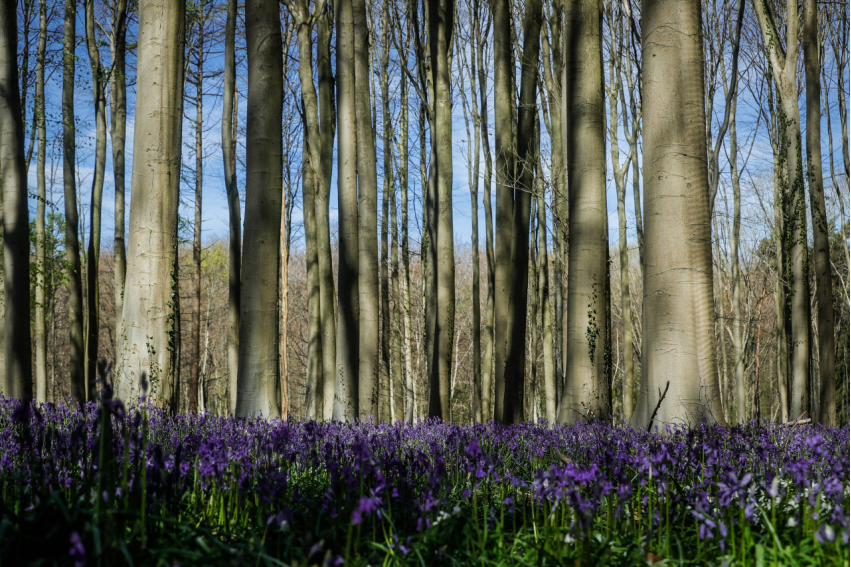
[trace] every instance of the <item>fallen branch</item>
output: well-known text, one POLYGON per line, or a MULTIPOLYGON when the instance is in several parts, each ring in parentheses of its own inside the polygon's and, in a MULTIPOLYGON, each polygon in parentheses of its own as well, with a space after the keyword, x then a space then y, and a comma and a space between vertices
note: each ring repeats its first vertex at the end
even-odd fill
POLYGON ((812 420, 809 418, 804 419, 800 419, 788 422, 778 425, 778 428, 791 427, 811 423, 812 420))
POLYGON ((660 406, 666 395, 670 385, 670 381, 666 381, 666 388, 664 392, 659 389, 660 394, 660 398, 650 418, 649 422, 647 426, 647 432, 650 432, 652 425, 654 419, 657 413, 660 406))

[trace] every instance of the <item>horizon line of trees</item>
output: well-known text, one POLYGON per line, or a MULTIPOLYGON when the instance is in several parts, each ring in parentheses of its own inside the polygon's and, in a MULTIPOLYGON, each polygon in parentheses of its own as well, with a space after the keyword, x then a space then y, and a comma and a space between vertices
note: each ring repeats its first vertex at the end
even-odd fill
POLYGON ((516 423, 541 418, 560 423, 619 417, 637 428, 655 423, 730 423, 763 416, 784 422, 806 417, 830 426, 848 422, 848 53, 848 3, 786 2, 645 2, 533 0, 433 0, 375 3, 362 0, 200 0, 2 0, 0 16, 0 165, 3 187, 4 356, 0 394, 39 401, 94 400, 99 358, 112 360, 116 396, 137 400, 148 378, 147 400, 173 412, 210 410, 240 416, 407 420, 428 416, 456 421, 516 423), (210 161, 222 169, 230 229, 226 242, 202 243, 204 172, 210 161), (457 201, 455 156, 465 157, 472 221, 471 246, 457 244, 453 214, 457 201), (101 253, 103 194, 110 148, 115 225, 111 252, 101 253), (75 104, 80 84, 89 91, 95 143, 87 153, 75 104), (129 223, 125 222, 127 113, 134 119, 129 223), (88 205, 83 202, 81 152, 92 165, 88 205), (609 227, 606 193, 614 188, 618 226, 609 227), (78 44, 88 57, 88 71, 78 77, 78 44), (838 114, 841 146, 835 149, 832 112, 838 114), (36 189, 30 190, 28 170, 35 155, 36 189), (480 191, 486 242, 479 243, 480 191), (52 193, 61 178, 63 207, 52 193), (337 224, 330 220, 336 190, 337 224))

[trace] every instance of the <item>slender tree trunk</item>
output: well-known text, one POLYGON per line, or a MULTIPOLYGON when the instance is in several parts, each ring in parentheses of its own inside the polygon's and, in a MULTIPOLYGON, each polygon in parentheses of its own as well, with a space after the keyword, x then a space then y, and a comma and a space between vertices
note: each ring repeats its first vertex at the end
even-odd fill
MULTIPOLYGON (((485 332, 482 357, 483 361, 481 373, 481 400, 482 422, 487 423, 494 417, 494 402, 491 396, 494 374, 494 308, 495 294, 494 281, 495 273, 494 250, 493 215, 491 200, 493 173, 493 162, 490 149, 488 119, 487 78, 484 57, 486 34, 482 34, 481 25, 478 21, 474 28, 476 47, 476 63, 480 101, 479 123, 481 146, 484 159, 483 201, 485 220, 486 241, 487 291, 485 321, 485 332)), ((489 8, 486 14, 490 14, 489 8)))
POLYGON ((45 301, 45 277, 46 273, 45 252, 46 243, 45 226, 46 184, 45 180, 46 148, 45 85, 45 59, 47 36, 47 6, 45 0, 39 0, 39 38, 37 51, 36 90, 36 111, 38 135, 37 178, 36 229, 36 274, 35 297, 35 363, 36 402, 43 403, 47 401, 47 367, 45 301))
POLYGON ((246 29, 248 60, 248 95, 246 145, 246 178, 245 245, 242 265, 239 369, 236 415, 240 417, 276 417, 280 415, 278 395, 279 373, 279 337, 278 286, 279 282, 282 185, 281 157, 282 153, 282 102, 283 80, 282 38, 278 3, 273 0, 249 0, 246 4, 246 29))
POLYGON ((175 249, 180 165, 181 137, 184 31, 185 10, 182 3, 172 3, 161 0, 145 0, 139 3, 139 27, 138 75, 148 80, 138 82, 137 93, 134 148, 148 148, 134 157, 132 174, 129 254, 123 318, 125 331, 115 395, 126 400, 134 400, 142 393, 140 381, 143 372, 150 378, 153 390, 149 395, 163 407, 173 400, 170 380, 176 345, 176 306, 172 300, 174 271, 176 267, 175 249))
MULTIPOLYGON (((730 169, 733 192, 733 221, 732 232, 730 241, 732 293, 733 347, 735 363, 735 373, 737 396, 737 408, 736 421, 741 422, 747 418, 746 413, 747 397, 745 379, 745 342, 742 326, 742 289, 743 281, 740 264, 739 255, 741 220, 741 193, 738 166, 738 150, 735 112, 737 103, 736 93, 730 101, 731 111, 729 129, 730 138, 729 145, 729 155, 730 169)), ((736 88, 735 84, 730 88, 736 88)))
POLYGON ((816 287, 819 355, 819 382, 821 390, 818 419, 826 427, 836 426, 834 315, 831 266, 830 261, 829 228, 826 215, 822 165, 821 136, 821 95, 818 29, 818 8, 815 0, 804 0, 803 44, 807 107, 806 154, 808 158, 807 166, 813 236, 813 246, 816 287))
POLYGON ((358 227, 358 267, 359 319, 358 360, 358 417, 363 420, 371 415, 378 420, 378 399, 379 371, 378 362, 379 310, 377 207, 377 189, 375 141, 372 120, 369 78, 369 55, 367 18, 365 0, 352 0, 353 28, 354 106, 356 118, 357 142, 358 227))
POLYGON ((228 413, 232 414, 236 411, 239 349, 240 308, 241 236, 241 214, 239 192, 236 184, 235 157, 235 141, 237 113, 234 108, 236 97, 235 30, 237 15, 237 0, 227 0, 227 15, 225 35, 224 89, 222 127, 222 146, 226 192, 228 201, 229 221, 228 278, 227 350, 228 354, 228 413))
POLYGON ((611 401, 608 396, 604 338, 609 324, 606 306, 607 242, 605 131, 605 108, 603 96, 602 26, 600 10, 597 2, 584 2, 566 5, 565 23, 570 39, 565 50, 566 81, 563 88, 569 95, 566 117, 568 132, 567 183, 569 190, 569 208, 568 295, 567 306, 565 386, 559 409, 559 421, 570 424, 583 419, 607 419, 611 412, 611 401))
MULTIPOLYGON (((95 32, 94 0, 85 0, 85 30, 93 83, 93 94, 96 126, 95 137, 95 164, 93 177, 90 212, 90 231, 87 258, 87 334, 86 340, 87 376, 89 383, 96 378, 99 334, 99 264, 101 229, 101 209, 106 157, 106 99, 104 87, 105 82, 95 32)), ((94 390, 90 388, 88 394, 89 399, 95 399, 94 390)))
MULTIPOLYGON (((471 148, 473 163, 470 175, 470 190, 472 221, 472 332, 473 354, 473 373, 472 377, 473 391, 473 413, 472 418, 474 423, 482 423, 482 370, 481 347, 481 316, 480 279, 480 258, 478 212, 478 190, 480 167, 480 154, 481 132, 476 126, 471 148)), ((476 64, 474 59, 471 74, 474 108, 476 95, 475 88, 476 64)), ((487 186, 486 191, 491 190, 487 186)))
POLYGON ((65 212, 65 245, 69 279, 68 314, 68 321, 70 340, 70 378, 72 402, 84 402, 86 398, 85 350, 83 328, 83 301, 79 237, 79 216, 77 202, 75 171, 76 165, 76 151, 74 105, 76 20, 76 4, 74 0, 66 0, 64 22, 62 110, 63 118, 63 173, 65 212))
POLYGON ((189 339, 188 411, 193 414, 198 412, 200 356, 201 294, 201 247, 203 180, 203 93, 204 29, 203 14, 200 14, 198 25, 198 33, 195 39, 198 58, 196 70, 196 87, 195 106, 196 112, 195 125, 195 197, 192 257, 193 272, 191 312, 191 333, 189 339))
POLYGON ((114 241, 113 246, 114 270, 115 318, 115 351, 117 355, 124 329, 122 319, 126 271, 125 218, 125 151, 126 129, 126 64, 127 0, 117 0, 113 17, 113 32, 109 39, 112 59, 112 69, 110 75, 110 135, 112 147, 112 158, 113 180, 115 194, 114 211, 114 241))
POLYGON ((329 204, 332 174, 334 141, 336 122, 334 103, 334 77, 332 73, 330 44, 332 23, 330 13, 327 12, 319 16, 317 27, 317 59, 321 145, 319 168, 322 172, 322 182, 319 186, 315 201, 316 211, 316 231, 320 293, 320 311, 322 335, 322 379, 323 405, 322 418, 327 420, 332 418, 335 390, 336 358, 336 327, 335 292, 330 234, 329 204))
POLYGON ((538 272, 539 303, 542 309, 544 382, 546 419, 549 424, 554 424, 556 420, 555 373, 555 358, 553 344, 553 319, 551 305, 549 283, 549 261, 547 243, 547 227, 545 199, 542 174, 539 168, 537 205, 538 209, 538 272))
POLYGON ((315 192, 316 185, 315 174, 309 163, 309 150, 306 136, 305 135, 302 175, 302 188, 307 267, 308 321, 306 403, 306 414, 308 419, 316 419, 322 416, 317 415, 323 406, 323 398, 317 395, 321 376, 322 348, 320 322, 320 296, 317 249, 316 245, 315 192))
POLYGON ((414 416, 415 398, 414 383, 415 379, 412 356, 412 346, 413 334, 411 316, 410 252, 409 247, 408 224, 408 173, 409 169, 408 136, 408 91, 406 74, 402 73, 400 80, 400 94, 401 106, 400 111, 399 156, 399 181, 401 194, 402 264, 402 290, 404 295, 403 300, 402 314, 404 331, 405 383, 404 421, 408 423, 413 422, 414 416))
POLYGON ((336 7, 338 126, 338 144, 337 161, 339 237, 338 296, 335 389, 333 417, 340 420, 350 420, 359 417, 359 378, 358 371, 359 342, 358 213, 357 121, 355 111, 354 26, 352 0, 338 0, 336 7))
MULTIPOLYGON (((291 227, 291 220, 288 214, 288 201, 290 193, 287 183, 287 176, 284 175, 282 185, 282 205, 281 209, 282 221, 281 231, 279 237, 279 249, 281 255, 279 293, 280 319, 279 356, 280 394, 281 420, 287 420, 289 416, 290 404, 289 387, 288 342, 289 298, 288 269, 291 227)), ((315 404, 316 419, 321 419, 322 415, 321 378, 321 368, 320 375, 317 381, 317 387, 319 391, 315 404)), ((289 152, 285 151, 284 167, 288 172, 289 164, 289 152)), ((286 70, 283 74, 286 78, 286 70)))
POLYGON ((388 383, 389 401, 388 417, 391 423, 396 421, 394 380, 397 375, 398 359, 396 323, 398 296, 396 233, 395 191, 393 173, 393 157, 389 83, 390 29, 390 19, 389 6, 386 2, 382 7, 380 24, 381 32, 380 79, 382 123, 383 171, 384 181, 382 193, 381 274, 380 280, 381 292, 382 365, 388 383), (391 280, 394 288, 393 309, 391 313, 390 289, 391 280), (388 227, 388 217, 392 205, 392 219, 388 227), (388 264, 390 251, 392 249, 392 266, 388 264), (392 231, 392 247, 389 240, 392 231))
POLYGON ((30 301, 29 225, 27 203, 27 184, 24 154, 24 128, 18 82, 17 53, 16 4, 13 0, 4 0, 0 5, 0 110, 0 161, 3 165, 2 172, 3 246, 5 318, 4 322, 5 346, 5 373, 2 385, 2 394, 27 402, 33 398, 31 363, 30 301))
POLYGON ((434 88, 432 144, 436 148, 437 198, 436 207, 437 251, 436 278, 435 348, 433 367, 437 369, 437 381, 431 380, 432 393, 430 397, 429 415, 452 420, 450 386, 452 371, 452 355, 455 324, 455 276, 452 195, 452 124, 450 90, 450 70, 449 57, 454 26, 454 0, 442 2, 431 0, 428 6, 428 24, 434 88), (438 387, 438 396, 434 396, 434 387, 438 387))
POLYGON ((538 387, 538 350, 539 344, 538 317, 539 307, 541 303, 541 289, 538 285, 541 265, 539 255, 539 250, 537 250, 540 226, 536 224, 537 216, 536 212, 537 198, 531 203, 532 229, 530 252, 530 260, 527 268, 531 285, 531 296, 528 303, 529 321, 529 373, 528 394, 525 398, 527 403, 524 413, 530 421, 535 422, 536 391, 538 387))
POLYGON ((754 2, 754 10, 758 20, 765 45, 769 46, 766 53, 780 99, 777 106, 780 115, 781 129, 786 133, 781 139, 780 158, 785 170, 780 191, 781 201, 786 209, 784 222, 787 259, 783 270, 791 275, 789 289, 791 300, 791 328, 787 327, 791 358, 791 380, 790 415, 794 419, 811 410, 809 397, 810 329, 806 219, 806 205, 801 147, 800 111, 798 106, 797 79, 799 16, 797 4, 794 0, 787 0, 786 11, 786 34, 785 49, 781 42, 771 15, 766 5, 754 2))
POLYGON ((646 226, 645 238, 643 352, 641 393, 630 423, 634 427, 646 427, 659 400, 659 392, 669 380, 671 387, 655 418, 661 423, 712 421, 724 424, 720 401, 714 328, 712 261, 706 147, 704 128, 703 44, 699 2, 692 0, 685 3, 664 0, 660 2, 644 2, 642 10, 644 153, 644 179, 646 226), (671 75, 670 70, 676 68, 682 73, 671 75))

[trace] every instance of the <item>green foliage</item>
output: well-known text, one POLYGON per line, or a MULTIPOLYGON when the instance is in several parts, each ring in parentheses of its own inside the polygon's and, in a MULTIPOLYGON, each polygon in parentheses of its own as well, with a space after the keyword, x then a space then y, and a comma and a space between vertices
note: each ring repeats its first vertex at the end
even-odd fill
POLYGON ((44 265, 39 265, 37 258, 37 247, 38 241, 34 220, 29 223, 30 245, 30 285, 31 289, 30 298, 31 307, 30 312, 33 318, 37 304, 35 292, 38 285, 39 276, 43 276, 44 280, 43 286, 45 297, 45 316, 48 321, 51 316, 51 308, 54 304, 58 290, 68 281, 67 268, 67 263, 65 259, 65 223, 64 216, 56 212, 47 212, 45 223, 45 256, 44 265))

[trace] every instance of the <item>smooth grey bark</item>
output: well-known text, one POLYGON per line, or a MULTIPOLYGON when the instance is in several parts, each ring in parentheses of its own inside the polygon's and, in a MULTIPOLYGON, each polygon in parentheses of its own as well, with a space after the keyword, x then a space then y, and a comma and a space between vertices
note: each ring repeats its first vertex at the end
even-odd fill
POLYGON ((549 282, 549 262, 547 238, 547 226, 545 198, 541 171, 539 166, 537 200, 538 246, 538 279, 539 301, 542 311, 542 321, 545 409, 547 422, 553 425, 556 421, 555 372, 555 360, 553 336, 553 318, 551 306, 549 282))
POLYGON ((359 349, 358 238, 357 121, 355 110, 354 25, 352 0, 339 0, 335 6, 336 15, 337 61, 337 123, 338 141, 337 162, 339 238, 337 324, 335 390, 333 417, 339 420, 350 420, 359 417, 359 386, 358 363, 359 349))
MULTIPOLYGON (((623 91, 622 71, 621 67, 625 51, 624 23, 622 18, 616 19, 614 2, 607 2, 605 6, 605 15, 609 33, 609 44, 610 56, 608 62, 609 82, 606 88, 609 104, 608 134, 613 177, 616 191, 618 220, 618 245, 620 293, 624 348, 624 366, 622 388, 622 420, 628 421, 632 415, 633 409, 635 377, 634 370, 632 315, 629 272, 630 268, 627 235, 626 202, 626 179, 630 164, 634 156, 632 146, 622 164, 618 142, 618 125, 619 119, 618 104, 619 96, 623 91)), ((628 118, 622 105, 624 127, 628 135, 629 131, 626 125, 628 118)))
MULTIPOLYGON (((481 393, 482 422, 486 423, 493 419, 494 403, 491 395, 494 381, 494 308, 495 294, 494 279, 495 275, 494 250, 493 217, 491 201, 493 174, 493 161, 490 148, 488 118, 487 75, 485 61, 485 53, 488 32, 491 24, 491 16, 490 7, 485 7, 484 22, 474 21, 475 56, 480 100, 479 123, 481 147, 484 160, 483 196, 486 242, 487 289, 484 344, 482 348, 481 393)), ((478 1, 475 1, 476 14, 480 14, 478 1)))
POLYGON ((335 291, 330 231, 329 205, 332 174, 334 141, 336 126, 336 118, 334 104, 334 77, 332 73, 330 47, 332 22, 330 14, 326 9, 318 19, 317 28, 317 62, 320 118, 319 125, 322 141, 320 155, 320 168, 323 173, 323 182, 318 188, 315 201, 317 250, 320 284, 320 311, 322 334, 322 363, 323 419, 331 419, 333 411, 336 365, 336 316, 335 291))
POLYGON ((566 82, 563 86, 568 96, 566 121, 568 136, 567 144, 568 226, 569 239, 568 266, 565 385, 559 407, 559 422, 571 424, 581 420, 608 418, 611 414, 604 338, 609 325, 606 298, 608 246, 606 203, 605 108, 603 96, 602 17, 597 1, 569 3, 565 8, 565 27, 570 36, 565 49, 566 82))
POLYGON ((379 362, 378 358, 379 316, 377 185, 375 135, 372 120, 370 86, 369 43, 365 0, 352 0, 353 23, 354 83, 357 141, 358 227, 358 288, 359 298, 358 381, 358 417, 364 421, 371 415, 378 420, 379 362))
POLYGON ((806 85, 806 118, 807 122, 806 141, 807 168, 813 238, 813 268, 815 272, 817 309, 820 398, 818 408, 818 420, 826 427, 836 426, 834 308, 833 303, 832 272, 830 260, 829 229, 826 215, 822 163, 821 138, 821 95, 818 26, 818 8, 815 0, 804 0, 803 44, 806 85))
POLYGON ((238 189, 236 184, 235 157, 235 139, 237 114, 234 109, 236 94, 235 45, 235 30, 237 15, 237 0, 228 0, 225 34, 223 112, 221 124, 221 132, 225 182, 229 216, 228 281, 227 348, 228 354, 228 411, 231 415, 236 411, 239 346, 240 306, 241 239, 241 213, 238 189))
MULTIPOLYGON (((729 155, 731 182, 733 193, 733 223, 730 240, 731 269, 733 341, 733 352, 735 364, 735 371, 737 406, 736 421, 741 422, 746 420, 747 399, 745 377, 745 339, 742 327, 742 288, 744 284, 740 262, 741 204, 741 191, 738 166, 738 146, 736 124, 736 114, 737 98, 735 94, 730 101, 731 114, 729 126, 730 139, 729 144, 729 155)), ((731 89, 736 89, 737 78, 734 76, 731 89)))
POLYGON ((147 395, 163 408, 175 400, 171 382, 176 344, 176 306, 173 301, 176 255, 177 210, 179 197, 180 160, 181 142, 184 31, 185 5, 164 0, 143 0, 139 4, 138 76, 149 78, 138 83, 134 140, 135 152, 131 176, 131 205, 127 275, 123 316, 124 340, 116 383, 116 395, 126 400, 136 400, 141 393, 140 380, 143 373, 147 374, 153 388, 147 395))
POLYGON ((436 250, 437 254, 436 271, 436 306, 434 336, 435 347, 432 377, 436 367, 437 381, 430 380, 432 391, 429 400, 429 416, 452 420, 450 387, 451 383, 453 342, 455 334, 455 280, 454 239, 452 199, 452 123, 450 89, 450 77, 451 67, 449 57, 453 35, 455 10, 453 0, 431 0, 428 4, 428 25, 434 98, 432 100, 433 128, 431 133, 436 153, 436 228, 437 235, 436 250), (438 396, 434 396, 435 385, 438 389, 438 396))
POLYGON ((308 318, 307 368, 305 402, 305 408, 308 419, 321 418, 324 400, 319 389, 322 366, 322 345, 320 323, 320 294, 316 237, 316 216, 315 197, 317 182, 315 173, 310 165, 308 137, 304 135, 304 147, 302 163, 302 191, 307 270, 308 318))
POLYGON ((402 313, 402 322, 404 331, 403 340, 403 349, 405 360, 405 388, 404 421, 408 423, 413 422, 415 401, 414 392, 414 379, 412 345, 413 333, 411 319, 410 257, 408 227, 408 173, 409 169, 408 132, 409 119, 408 108, 408 89, 407 76, 404 72, 400 78, 400 130, 398 143, 399 153, 399 179, 401 195, 401 236, 402 286, 403 300, 402 313))
POLYGON ((512 73, 512 47, 510 37, 510 8, 508 0, 494 0, 492 7, 494 26, 493 36, 494 46, 494 94, 496 193, 496 229, 494 247, 494 367, 495 394, 494 401, 494 420, 501 423, 511 422, 511 412, 506 412, 506 405, 511 403, 514 377, 510 375, 507 361, 512 328, 510 303, 511 293, 511 281, 512 217, 514 205, 514 140, 512 134, 512 100, 513 96, 512 73))
POLYGON ((278 395, 279 371, 279 334, 278 289, 279 282, 282 187, 282 105, 283 77, 282 36, 278 3, 273 0, 249 0, 246 4, 246 29, 248 64, 248 90, 246 144, 246 191, 244 247, 242 260, 240 337, 236 416, 253 418, 262 415, 268 418, 280 416, 278 395))
POLYGON ((4 0, 0 5, 0 155, 2 187, 4 287, 4 333, 5 371, 2 384, 2 394, 27 402, 33 398, 31 363, 30 303, 29 224, 27 202, 27 184, 24 151, 24 129, 18 80, 17 49, 16 1, 4 0))
MULTIPOLYGON (((314 3, 314 10, 309 12, 306 0, 287 2, 288 9, 294 20, 297 35, 299 66, 304 128, 304 151, 302 173, 302 189, 307 271, 308 303, 308 349, 306 395, 306 412, 310 419, 323 419, 326 398, 324 394, 323 365, 326 360, 324 356, 321 322, 323 310, 318 248, 317 198, 324 191, 326 170, 322 167, 322 136, 320 130, 319 104, 313 79, 313 53, 312 34, 314 25, 324 9, 324 2, 314 3)), ((329 308, 333 314, 333 306, 329 308)))
MULTIPOLYGON (((92 183, 89 230, 89 240, 87 254, 87 281, 86 372, 87 381, 91 383, 96 378, 99 335, 99 264, 101 233, 101 210, 106 158, 107 131, 106 118, 105 69, 101 66, 100 55, 95 34, 94 0, 85 0, 85 31, 91 69, 95 118, 95 159, 92 183)), ((95 389, 90 388, 88 394, 89 399, 95 400, 95 389)))
POLYGON ((36 59, 36 121, 38 133, 37 179, 36 228, 36 265, 35 302, 35 368, 36 402, 41 403, 47 402, 47 353, 46 349, 47 343, 45 311, 45 276, 46 272, 45 253, 45 216, 46 194, 45 168, 46 164, 46 145, 45 88, 45 60, 47 33, 47 6, 45 0, 39 0, 39 38, 36 59))
POLYGON ((195 195, 192 252, 191 316, 189 343, 189 379, 187 385, 188 413, 198 413, 200 369, 201 301, 201 249, 203 190, 203 99, 205 44, 205 21, 204 6, 200 5, 198 9, 197 33, 194 38, 197 59, 194 80, 196 89, 194 102, 196 114, 193 126, 195 131, 195 195))
POLYGON ((76 129, 74 109, 75 57, 74 49, 76 38, 76 4, 74 0, 66 0, 65 5, 63 33, 63 76, 62 99, 63 133, 63 173, 65 220, 65 238, 66 260, 68 272, 68 320, 70 343, 70 353, 69 374, 72 402, 85 402, 87 389, 85 365, 85 348, 83 328, 83 300, 79 237, 79 218, 76 189, 76 129))
POLYGON ((126 48, 127 22, 127 0, 116 0, 113 15, 112 32, 109 36, 112 66, 109 78, 109 97, 110 119, 109 131, 112 147, 112 164, 114 192, 114 235, 113 239, 115 315, 116 339, 115 350, 117 354, 123 332, 122 318, 126 272, 125 213, 125 152, 126 130, 126 48))
POLYGON ((801 157, 801 130, 797 91, 797 78, 799 14, 796 0, 786 0, 786 30, 785 47, 781 42, 770 6, 754 2, 754 11, 758 20, 767 58, 780 101, 777 108, 781 123, 780 127, 785 134, 781 139, 780 156, 784 171, 781 180, 780 195, 783 205, 786 258, 782 269, 790 276, 789 291, 791 307, 791 325, 787 327, 787 341, 791 357, 789 411, 793 420, 811 410, 809 362, 810 354, 809 271, 808 267, 806 207, 803 168, 801 157))
POLYGON ((699 1, 645 0, 642 6, 642 80, 644 131, 645 262, 644 267, 643 347, 641 393, 630 423, 634 428, 646 427, 659 400, 659 393, 669 381, 671 387, 656 416, 657 423, 694 423, 703 420, 725 424, 720 404, 714 324, 712 262, 704 105, 703 44, 699 1), (680 69, 681 73, 671 74, 670 69, 680 69))

